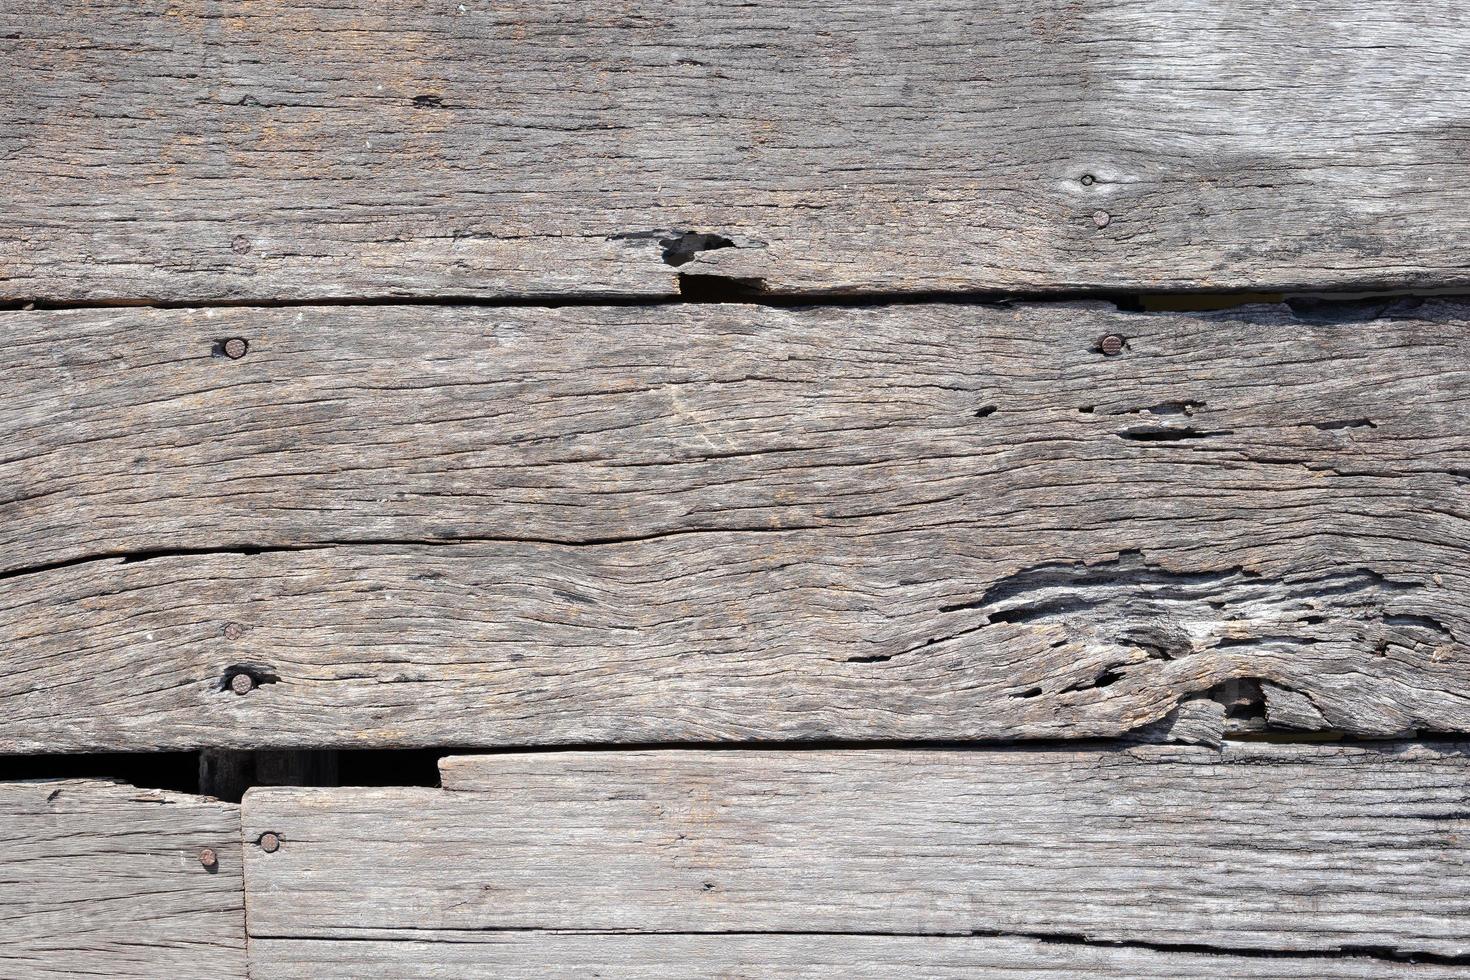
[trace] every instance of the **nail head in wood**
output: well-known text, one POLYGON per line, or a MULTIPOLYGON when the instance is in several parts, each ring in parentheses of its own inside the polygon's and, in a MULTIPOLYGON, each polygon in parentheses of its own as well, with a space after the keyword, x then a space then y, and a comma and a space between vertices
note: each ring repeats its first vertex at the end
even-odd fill
POLYGON ((1117 334, 1109 334, 1102 337, 1099 342, 1099 348, 1102 353, 1107 356, 1114 356, 1118 354, 1124 349, 1125 338, 1117 334))
POLYGON ((233 692, 238 695, 245 695, 255 688, 255 684, 254 679, 249 675, 245 673, 236 673, 230 680, 230 686, 233 692))
POLYGON ((232 251, 238 254, 248 254, 252 247, 249 241, 243 236, 237 236, 232 240, 231 247, 232 251))
POLYGON ((225 342, 223 349, 225 354, 231 359, 239 359, 244 357, 248 350, 248 345, 247 341, 241 338, 231 338, 225 342))
POLYGON ((258 841, 258 845, 265 853, 273 853, 279 850, 280 844, 280 838, 276 833, 270 832, 266 832, 259 837, 258 841))
POLYGON ((1105 211, 1099 210, 1094 212, 1093 219, 1095 226, 1100 229, 1109 226, 1111 219, 1109 213, 1105 211))
POLYGON ((1084 186, 1092 186, 1095 182, 1095 177, 1090 174, 1085 174, 1081 176, 1080 181, 1084 186))
POLYGON ((204 848, 199 853, 199 860, 201 865, 206 869, 212 870, 216 868, 218 864, 218 860, 217 853, 211 848, 204 848))

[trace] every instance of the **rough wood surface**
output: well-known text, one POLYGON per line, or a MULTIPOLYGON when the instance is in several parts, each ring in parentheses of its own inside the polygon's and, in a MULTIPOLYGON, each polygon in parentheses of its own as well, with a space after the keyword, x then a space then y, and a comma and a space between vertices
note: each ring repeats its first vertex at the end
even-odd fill
POLYGON ((0 975, 10 980, 90 976, 147 980, 243 980, 246 974, 245 933, 239 807, 201 798, 92 780, 0 783, 0 975), (207 847, 215 852, 218 865, 211 871, 201 863, 200 852, 207 847))
POLYGON ((103 0, 85 5, 8 3, 0 14, 0 44, 9 77, 0 92, 0 294, 8 298, 270 299, 376 295, 670 294, 680 272, 757 280, 773 291, 1466 285, 1470 220, 1464 64, 1470 57, 1470 12, 1453 0, 1365 4, 1343 0, 1244 0, 1232 4, 1104 0, 860 2, 677 0, 647 4, 574 2, 333 4, 305 1, 222 6, 197 0, 103 0))
POLYGON ((250 943, 252 980, 505 980, 597 977, 606 980, 668 980, 672 978, 717 978, 721 980, 890 980, 901 975, 933 980, 1082 977, 1189 980, 1310 978, 1314 980, 1404 978, 1415 980, 1462 980, 1464 966, 1400 963, 1364 957, 1262 957, 1068 944, 1006 937, 922 937, 801 935, 582 935, 448 932, 422 938, 373 941, 254 939, 250 943))
POLYGON ((420 930, 482 931, 540 929, 623 930, 636 932, 980 934, 1213 949, 1351 952, 1450 959, 1470 955, 1463 922, 1470 911, 1470 840, 1465 836, 1470 763, 1464 746, 1391 745, 1371 748, 1231 744, 1225 749, 1148 746, 1128 750, 567 752, 452 758, 441 765, 445 789, 252 789, 243 802, 250 935, 256 938, 425 940, 420 930), (282 842, 273 854, 252 843, 267 832, 282 842))
POLYGON ((11 382, 1 406, 0 637, 9 665, 0 682, 0 749, 10 752, 115 748, 501 744, 771 738, 980 738, 1103 736, 1172 727, 1195 742, 1216 739, 1228 713, 1190 701, 1208 696, 1277 726, 1380 734, 1470 730, 1470 614, 1465 515, 1470 498, 1470 329, 1463 306, 1431 302, 1356 324, 1270 306, 1218 313, 1134 315, 1083 305, 830 308, 129 310, 8 313, 0 341, 11 382), (211 356, 222 338, 248 338, 244 359, 211 356), (1099 335, 1126 335, 1125 353, 1101 356, 1099 335), (239 696, 229 685, 242 672, 258 685, 239 696))

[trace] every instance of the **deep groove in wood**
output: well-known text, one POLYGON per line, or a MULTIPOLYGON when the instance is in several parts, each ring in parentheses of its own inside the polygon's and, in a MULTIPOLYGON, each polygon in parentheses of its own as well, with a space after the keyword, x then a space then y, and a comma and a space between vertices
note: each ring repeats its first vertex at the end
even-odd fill
POLYGON ((689 305, 728 304, 782 308, 854 308, 938 304, 999 307, 1063 305, 1084 302, 1110 303, 1121 313, 1151 314, 1176 310, 1225 310, 1245 306, 1285 305, 1302 322, 1370 322, 1396 310, 1409 310, 1424 300, 1470 303, 1470 291, 1425 289, 1376 293, 1333 291, 1293 294, 1238 290, 1182 290, 1167 292, 1122 292, 1107 290, 1064 290, 1047 293, 985 290, 845 291, 796 296, 764 294, 752 282, 725 277, 684 274, 689 289, 676 296, 568 295, 551 294, 496 297, 465 295, 322 296, 303 298, 260 297, 235 299, 169 300, 146 298, 83 300, 50 300, 39 298, 0 300, 0 312, 151 309, 166 310, 416 307, 479 308, 675 307, 689 305))

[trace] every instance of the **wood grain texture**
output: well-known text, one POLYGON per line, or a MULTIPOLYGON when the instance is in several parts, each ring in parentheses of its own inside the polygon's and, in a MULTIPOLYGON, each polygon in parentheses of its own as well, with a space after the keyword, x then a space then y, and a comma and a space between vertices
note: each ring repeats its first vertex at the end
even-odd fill
POLYGON ((1188 980, 1310 978, 1314 980, 1404 978, 1415 980, 1450 980, 1464 976, 1463 966, 1399 962, 1363 957, 1267 957, 1078 945, 1005 937, 907 937, 844 935, 584 935, 447 932, 416 939, 368 940, 252 939, 250 972, 254 980, 526 980, 597 977, 606 980, 666 980, 671 977, 728 980, 888 980, 899 975, 935 980, 1082 977, 1188 980))
POLYGON ((89 779, 0 783, 0 974, 11 980, 91 976, 148 980, 243 980, 246 975, 244 906, 239 807, 201 798, 89 779), (201 865, 200 851, 213 848, 218 860, 214 871, 201 865))
POLYGON ((1162 724, 1201 742, 1217 738, 1225 713, 1189 706, 1208 696, 1279 726, 1381 735, 1470 729, 1466 539, 1470 484, 1470 335, 1463 306, 1431 302, 1354 324, 1271 306, 1208 314, 1129 315, 1091 305, 498 309, 133 310, 8 313, 1 343, 12 385, 1 405, 0 638, 11 665, 0 681, 0 749, 10 752, 121 748, 507 744, 734 739, 1108 737, 1162 724), (1129 338, 1123 355, 1099 355, 1096 338, 1111 331, 1129 338), (210 356, 222 338, 248 338, 244 359, 210 356), (228 687, 242 669, 261 684, 242 697, 228 687))
POLYGON ((1462 65, 1470 58, 1470 12, 1452 0, 1366 4, 1337 0, 1246 0, 1232 4, 1105 0, 862 2, 676 0, 654 3, 398 3, 368 7, 303 1, 225 7, 200 0, 103 0, 79 9, 59 3, 9 4, 0 14, 0 48, 10 72, 0 96, 0 178, 9 193, 0 221, 0 291, 5 298, 214 300, 398 295, 673 294, 679 272, 751 279, 772 292, 983 289, 1432 287, 1469 285, 1470 181, 1462 65), (696 253, 673 243, 682 232, 719 236, 734 246, 696 253))
POLYGON ((423 939, 418 930, 596 929, 638 932, 988 934, 1238 950, 1350 952, 1454 958, 1470 954, 1463 925, 1470 903, 1466 806, 1470 760, 1463 745, 1344 747, 1230 744, 1224 749, 1149 746, 1127 750, 920 750, 541 753, 452 758, 440 764, 445 789, 252 789, 243 802, 249 930, 254 939, 423 939), (265 831, 280 835, 281 848, 268 854, 252 843, 265 831))

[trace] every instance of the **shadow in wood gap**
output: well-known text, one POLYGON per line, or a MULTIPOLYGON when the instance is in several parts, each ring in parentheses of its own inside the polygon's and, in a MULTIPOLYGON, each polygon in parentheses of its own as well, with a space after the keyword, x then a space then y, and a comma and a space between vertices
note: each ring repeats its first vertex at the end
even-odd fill
POLYGON ((1470 294, 1460 290, 1332 293, 1235 291, 1231 292, 1178 291, 1160 293, 1088 290, 1063 290, 1045 293, 961 290, 885 291, 841 290, 795 294, 771 294, 762 279, 678 272, 679 295, 530 294, 498 297, 462 294, 420 295, 330 296, 284 299, 266 297, 170 300, 142 297, 60 302, 38 297, 0 301, 0 312, 99 309, 174 309, 428 306, 506 308, 642 307, 708 303, 757 305, 775 307, 820 307, 851 308, 935 304, 1005 307, 1086 302, 1110 303, 1121 313, 1206 312, 1251 305, 1285 304, 1297 319, 1315 324, 1364 322, 1411 310, 1428 298, 1470 304, 1470 294))
POLYGON ((370 787, 375 786, 439 786, 438 763, 441 757, 454 753, 454 749, 372 750, 206 750, 198 753, 198 792, 224 800, 238 803, 247 789, 260 786, 370 787))
MULTIPOLYGON (((141 789, 155 789, 213 797, 238 804, 246 790, 259 786, 359 787, 440 787, 438 764, 444 757, 584 753, 677 752, 775 752, 808 753, 835 751, 966 751, 978 754, 995 751, 1127 751, 1154 741, 1141 736, 1109 739, 1074 738, 1007 740, 753 740, 737 742, 589 742, 543 745, 507 745, 493 748, 449 746, 417 749, 307 750, 254 750, 212 749, 184 752, 95 753, 0 756, 0 782, 84 778, 110 780, 141 789)), ((1334 730, 1302 731, 1265 726, 1258 683, 1247 680, 1226 682, 1203 695, 1223 702, 1231 728, 1223 741, 1299 744, 1329 742, 1346 746, 1412 744, 1457 751, 1465 746, 1462 734, 1422 730, 1410 738, 1363 739, 1334 730)), ((1161 743, 1183 747, 1183 743, 1163 739, 1161 743)))
POLYGON ((199 752, 157 752, 141 753, 45 754, 39 755, 0 757, 0 782, 28 780, 92 778, 117 781, 137 788, 166 790, 183 793, 199 793, 199 752))
POLYGON ((409 786, 438 787, 438 762, 444 755, 463 754, 458 748, 387 750, 206 750, 187 752, 62 754, 0 757, 0 781, 83 778, 114 780, 134 787, 210 796, 229 802, 239 802, 245 790, 255 786, 409 786))

